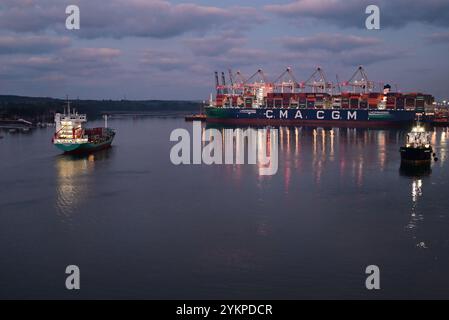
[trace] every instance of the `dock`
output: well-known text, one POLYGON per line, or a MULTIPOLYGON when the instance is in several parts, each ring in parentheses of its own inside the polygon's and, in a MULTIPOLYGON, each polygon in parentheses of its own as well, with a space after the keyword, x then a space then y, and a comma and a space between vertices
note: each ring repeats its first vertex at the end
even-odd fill
POLYGON ((194 114, 185 116, 185 121, 205 121, 206 119, 206 115, 202 113, 200 114, 194 114))
POLYGON ((1 129, 18 130, 29 130, 35 127, 33 123, 23 119, 14 120, 6 119, 0 119, 0 127, 1 129))

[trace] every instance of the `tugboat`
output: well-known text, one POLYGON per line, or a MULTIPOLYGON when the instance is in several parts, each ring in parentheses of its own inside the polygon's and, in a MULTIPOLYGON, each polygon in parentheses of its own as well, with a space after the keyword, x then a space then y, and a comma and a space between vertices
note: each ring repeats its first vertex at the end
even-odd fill
POLYGON ((424 127, 421 126, 419 122, 407 135, 407 140, 406 145, 400 148, 401 159, 401 163, 403 166, 422 167, 430 166, 433 155, 437 161, 430 142, 430 134, 426 132, 424 127))
POLYGON ((107 116, 105 116, 105 127, 93 128, 84 128, 84 125, 87 121, 87 116, 84 114, 78 114, 75 110, 71 111, 69 100, 67 103, 67 113, 65 109, 63 114, 59 113, 55 114, 56 131, 52 140, 54 145, 65 153, 75 154, 88 153, 103 149, 109 148, 115 136, 115 131, 107 127, 107 116))

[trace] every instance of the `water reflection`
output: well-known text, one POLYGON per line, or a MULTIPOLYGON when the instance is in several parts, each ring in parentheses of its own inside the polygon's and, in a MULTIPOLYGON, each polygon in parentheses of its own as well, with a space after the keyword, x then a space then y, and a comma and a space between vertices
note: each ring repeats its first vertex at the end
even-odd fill
MULTIPOLYGON (((368 180, 375 179, 380 174, 387 175, 389 170, 397 170, 400 160, 399 147, 404 143, 407 129, 397 129, 381 130, 365 128, 348 128, 296 127, 281 126, 273 128, 278 130, 279 168, 277 175, 283 175, 284 192, 288 194, 297 177, 303 177, 310 175, 315 186, 325 186, 327 179, 334 179, 336 173, 342 181, 350 179, 357 188, 370 187, 368 180)), ((447 137, 449 133, 448 128, 440 129, 434 129, 432 137, 436 152, 439 159, 433 166, 442 166, 447 157, 447 137)), ((228 129, 239 129, 244 130, 249 128, 258 129, 262 128, 269 129, 274 127, 248 127, 222 126, 206 124, 204 129, 215 128, 220 131, 225 139, 229 139, 228 129)), ((231 177, 237 183, 246 175, 241 171, 246 169, 246 165, 233 165, 226 169, 233 173, 231 177)), ((265 149, 270 153, 270 147, 268 142, 265 149)), ((258 177, 264 181, 270 177, 258 177)), ((258 140, 257 145, 265 142, 258 140)), ((402 173, 406 175, 405 168, 402 173)))
POLYGON ((442 167, 445 162, 446 162, 447 158, 447 147, 449 132, 449 127, 447 128, 438 128, 436 126, 431 134, 431 143, 437 156, 439 160, 436 164, 437 166, 442 167))
MULTIPOLYGON (((377 170, 384 171, 392 160, 397 161, 399 154, 395 148, 391 149, 391 144, 395 144, 399 147, 403 140, 405 131, 395 130, 378 130, 357 128, 293 127, 282 126, 274 128, 279 131, 278 142, 280 154, 279 159, 280 165, 278 174, 283 174, 285 181, 285 189, 287 193, 293 174, 312 172, 314 183, 320 186, 323 182, 323 175, 327 169, 340 173, 340 177, 351 176, 358 187, 363 187, 366 169, 374 166, 377 170)), ((214 128, 219 130, 227 140, 229 129, 239 129, 244 130, 249 128, 260 129, 261 127, 234 127, 213 125, 207 124, 204 129, 214 128)), ((233 165, 240 175, 241 165, 233 165)), ((266 149, 270 153, 270 147, 267 142, 266 149)), ((262 127, 268 129, 272 127, 262 127)))
MULTIPOLYGON (((424 216, 419 208, 420 201, 423 195, 423 189, 424 179, 431 174, 431 170, 430 166, 426 167, 415 167, 401 166, 400 170, 400 174, 405 177, 410 178, 410 192, 411 202, 410 219, 405 228, 413 232, 413 238, 416 240, 417 236, 416 230, 421 222, 424 220, 424 216)), ((426 242, 417 240, 416 246, 422 248, 427 248, 426 242)))
POLYGON ((75 214, 79 207, 85 200, 89 194, 90 190, 90 183, 96 163, 105 160, 111 155, 112 149, 111 149, 85 155, 60 155, 56 158, 55 167, 57 176, 56 193, 56 209, 59 215, 65 220, 70 220, 73 215, 75 214))

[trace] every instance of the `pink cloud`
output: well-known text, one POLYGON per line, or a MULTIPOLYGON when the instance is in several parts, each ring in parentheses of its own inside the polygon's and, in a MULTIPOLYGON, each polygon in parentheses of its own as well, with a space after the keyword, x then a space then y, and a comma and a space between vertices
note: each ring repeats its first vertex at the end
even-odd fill
POLYGON ((286 48, 292 50, 310 50, 319 49, 333 51, 341 51, 355 48, 373 46, 383 43, 380 39, 369 37, 362 37, 353 35, 333 34, 327 34, 321 33, 319 34, 307 37, 284 37, 281 41, 286 48))
MULTIPOLYGON (((174 4, 165 0, 113 0, 103 1, 81 0, 72 0, 70 4, 79 5, 81 13, 81 29, 75 35, 87 38, 110 37, 115 38, 136 37, 168 38, 190 32, 205 32, 211 29, 225 26, 232 27, 259 23, 263 21, 262 13, 255 8, 247 7, 230 7, 226 8, 188 3, 174 4)), ((56 0, 39 0, 20 1, 4 0, 3 7, 0 13, 0 27, 4 30, 9 30, 19 32, 39 32, 45 30, 56 30, 60 32, 67 32, 64 27, 66 2, 56 0)))
POLYGON ((449 26, 449 2, 446 0, 434 0, 430 1, 414 0, 380 0, 376 1, 366 0, 299 0, 284 4, 274 4, 265 6, 264 9, 268 12, 281 16, 297 20, 310 18, 323 20, 342 27, 348 27, 365 28, 365 20, 367 16, 364 11, 368 5, 374 4, 380 7, 381 13, 381 28, 392 28, 402 27, 410 23, 416 22, 439 26, 449 26))
POLYGON ((35 36, 0 36, 0 54, 42 53, 45 53, 59 50, 66 47, 70 46, 71 42, 68 37, 35 36))

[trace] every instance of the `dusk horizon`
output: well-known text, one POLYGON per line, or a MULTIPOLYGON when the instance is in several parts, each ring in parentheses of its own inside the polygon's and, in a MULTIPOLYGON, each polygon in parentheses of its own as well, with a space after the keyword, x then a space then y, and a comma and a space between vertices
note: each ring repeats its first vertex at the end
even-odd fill
POLYGON ((449 2, 442 0, 425 3, 418 1, 376 1, 382 13, 379 30, 366 30, 365 25, 365 8, 371 1, 267 1, 228 1, 226 5, 218 1, 193 1, 135 0, 131 1, 115 0, 102 3, 82 0, 56 1, 4 0, 0 10, 0 93, 10 95, 63 97, 67 95, 83 99, 178 100, 206 100, 215 90, 213 71, 241 70, 247 77, 262 68, 269 79, 274 79, 290 66, 298 80, 306 80, 317 66, 321 66, 330 81, 335 82, 337 73, 341 81, 349 79, 359 64, 364 66, 371 81, 394 84, 403 92, 426 92, 441 100, 448 98, 449 64, 445 49, 449 44, 449 2), (65 7, 73 4, 80 7, 80 30, 65 29, 65 7))

